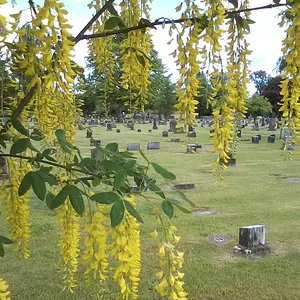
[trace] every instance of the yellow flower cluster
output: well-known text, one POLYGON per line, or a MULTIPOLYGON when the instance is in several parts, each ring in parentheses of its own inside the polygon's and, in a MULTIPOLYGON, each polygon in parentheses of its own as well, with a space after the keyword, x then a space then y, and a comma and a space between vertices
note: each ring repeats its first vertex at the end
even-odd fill
POLYGON ((179 271, 183 267, 184 259, 184 253, 177 250, 176 246, 181 238, 177 234, 176 236, 177 228, 170 223, 167 228, 164 224, 162 218, 158 209, 153 209, 154 222, 156 227, 162 227, 162 232, 158 233, 157 228, 150 234, 152 238, 159 238, 158 249, 158 254, 160 266, 162 270, 156 273, 156 279, 160 281, 160 283, 156 285, 155 290, 163 297, 167 297, 171 300, 187 300, 187 294, 183 287, 184 283, 183 281, 184 273, 179 271))
POLYGON ((28 207, 29 198, 28 195, 19 196, 18 193, 19 186, 25 174, 30 170, 30 166, 25 162, 19 159, 14 158, 6 159, 8 168, 9 174, 8 178, 2 183, 1 188, 1 195, 3 199, 3 210, 5 218, 8 224, 8 228, 10 232, 13 243, 16 249, 22 257, 26 259, 30 256, 28 248, 30 241, 29 205, 28 207))
MULTIPOLYGON (((110 255, 119 263, 115 270, 113 277, 119 286, 120 287, 121 299, 138 299, 138 292, 140 268, 140 227, 135 218, 133 217, 126 211, 122 222, 112 230, 111 234, 112 240, 110 255)), ((129 201, 132 205, 136 205, 133 197, 125 197, 125 200, 129 201)))
POLYGON ((76 281, 74 277, 77 271, 78 262, 79 246, 79 233, 80 227, 79 222, 79 218, 73 208, 68 198, 67 198, 64 204, 60 206, 57 210, 57 221, 60 228, 59 239, 58 245, 60 249, 60 258, 59 262, 60 270, 63 275, 63 280, 64 290, 67 289, 71 292, 73 292, 73 288, 76 287, 76 281))
POLYGON ((300 92, 300 62, 299 58, 300 48, 300 40, 299 36, 300 24, 300 5, 299 1, 293 1, 290 5, 289 15, 287 20, 285 14, 280 24, 281 27, 287 26, 286 33, 286 37, 283 41, 283 49, 282 47, 283 59, 285 60, 286 64, 282 74, 281 89, 281 94, 283 97, 281 101, 281 105, 280 110, 287 122, 287 126, 293 129, 297 133, 299 133, 300 119, 300 106, 299 102, 300 92))
POLYGON ((91 218, 91 222, 86 225, 85 228, 87 235, 84 240, 85 249, 82 256, 83 260, 83 265, 86 265, 86 270, 84 274, 84 277, 87 282, 90 282, 90 277, 103 281, 107 279, 108 267, 108 250, 107 239, 110 232, 108 222, 108 218, 103 215, 103 207, 97 204, 97 211, 92 214, 91 218))
POLYGON ((176 64, 180 73, 180 77, 176 89, 178 99, 178 103, 174 106, 180 115, 179 122, 184 121, 185 132, 187 129, 188 125, 193 125, 197 113, 195 112, 198 102, 195 98, 197 97, 200 82, 197 76, 200 70, 199 67, 198 56, 200 52, 199 46, 200 34, 203 29, 199 21, 192 23, 191 18, 199 19, 203 16, 200 12, 200 8, 193 2, 193 3, 189 0, 185 0, 186 8, 182 14, 181 18, 185 19, 182 30, 177 36, 178 54, 176 64))
MULTIPOLYGON (((125 102, 129 109, 130 115, 138 108, 142 110, 144 109, 144 105, 148 102, 148 87, 150 83, 148 79, 150 71, 149 57, 150 49, 150 38, 148 30, 144 32, 140 30, 136 30, 128 33, 127 37, 123 39, 120 45, 122 66, 121 71, 123 72, 120 83, 123 88, 129 91, 129 101, 125 102)), ((141 13, 149 14, 149 8, 145 0, 142 2, 141 9, 138 0, 124 0, 120 3, 121 11, 121 17, 126 27, 137 26, 140 19, 141 13)))
POLYGON ((8 291, 8 286, 6 282, 4 282, 6 281, 0 278, 0 300, 10 300, 10 291, 8 291))
MULTIPOLYGON (((6 18, 2 15, 0 13, 0 50, 2 46, 2 43, 4 40, 5 39, 7 30, 6 29, 6 18)), ((0 0, 0 5, 6 4, 6 0, 0 0)))

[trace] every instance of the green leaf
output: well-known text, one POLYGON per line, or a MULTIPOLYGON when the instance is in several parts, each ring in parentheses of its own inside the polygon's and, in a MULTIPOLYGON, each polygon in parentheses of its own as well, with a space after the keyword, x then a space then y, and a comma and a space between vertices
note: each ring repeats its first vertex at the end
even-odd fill
POLYGON ((27 149, 30 142, 30 139, 28 138, 24 138, 17 140, 12 146, 10 150, 10 154, 14 155, 22 152, 26 150, 27 149))
POLYGON ((46 202, 47 206, 51 209, 52 204, 55 197, 55 195, 50 192, 48 192, 46 196, 46 202))
POLYGON ((104 25, 104 30, 111 30, 116 28, 119 24, 120 18, 116 16, 113 16, 111 17, 107 20, 106 21, 104 25))
POLYGON ((125 200, 124 201, 125 205, 128 212, 135 218, 136 218, 137 221, 141 223, 144 223, 140 215, 134 207, 129 201, 125 200))
POLYGON ((112 172, 116 172, 116 173, 122 170, 122 168, 117 164, 111 161, 106 160, 101 163, 101 164, 104 168, 106 170, 112 172))
POLYGON ((28 143, 28 148, 35 152, 39 152, 39 150, 31 144, 30 140, 28 143))
POLYGON ((176 178, 176 176, 163 167, 155 163, 151 163, 151 164, 155 171, 159 174, 164 178, 166 179, 175 180, 176 178))
POLYGON ((142 156, 146 161, 149 165, 150 163, 148 159, 142 150, 139 150, 139 151, 142 156))
POLYGON ((75 211, 80 215, 82 215, 84 211, 84 202, 81 191, 74 185, 71 185, 69 189, 69 195, 70 201, 75 211))
POLYGON ((170 201, 166 200, 162 202, 162 208, 164 212, 170 219, 172 218, 174 213, 174 209, 172 203, 170 201))
POLYGON ((182 192, 178 190, 175 192, 178 193, 180 195, 182 199, 188 203, 194 208, 196 207, 195 203, 194 203, 182 192))
POLYGON ((121 170, 117 173, 116 174, 114 180, 114 189, 117 190, 122 187, 125 182, 125 175, 123 170, 121 170))
POLYGON ((113 192, 104 192, 96 194, 95 194, 90 198, 91 200, 101 204, 111 204, 121 200, 120 196, 117 193, 113 192))
POLYGON ((99 185, 100 185, 101 181, 100 178, 97 177, 93 179, 92 182, 92 186, 95 187, 99 185))
POLYGON ((166 199, 169 201, 182 212, 184 213, 191 214, 191 211, 180 205, 180 201, 175 199, 166 199))
POLYGON ((45 197, 47 192, 45 182, 41 176, 40 176, 38 172, 32 172, 31 175, 31 179, 32 187, 34 192, 40 200, 44 201, 45 197))
POLYGON ((58 140, 66 141, 65 140, 65 131, 61 129, 57 129, 55 132, 55 134, 58 140))
POLYGON ((39 175, 44 181, 45 182, 49 183, 50 186, 56 185, 58 184, 57 177, 56 179, 55 175, 43 172, 44 171, 40 170, 38 172, 39 175))
POLYGON ((70 185, 65 185, 60 192, 56 195, 52 201, 51 206, 50 204, 50 209, 54 209, 58 207, 62 204, 63 204, 66 198, 68 197, 69 193, 70 185))
POLYGON ((154 183, 156 181, 150 181, 147 185, 147 186, 150 190, 154 192, 162 198, 165 199, 165 196, 161 189, 154 183))
POLYGON ((4 248, 2 243, 0 243, 0 257, 4 257, 4 248))
POLYGON ((118 13, 114 7, 113 4, 109 4, 107 7, 107 9, 112 15, 117 16, 118 16, 118 13))
POLYGON ((116 143, 108 143, 110 144, 106 145, 105 149, 114 153, 118 152, 118 144, 116 143))
POLYGON ((83 166, 88 168, 91 167, 95 167, 96 165, 96 160, 95 160, 91 158, 87 157, 83 159, 79 164, 79 166, 83 166))
POLYGON ((234 8, 238 8, 238 0, 228 0, 228 2, 232 4, 234 7, 234 8))
POLYGON ((14 242, 12 240, 8 238, 1 235, 0 236, 0 243, 5 244, 11 244, 14 242))
POLYGON ((12 124, 15 129, 20 133, 26 136, 29 136, 29 132, 22 124, 18 119, 14 118, 12 118, 11 121, 12 124))
POLYGON ((124 215, 124 213, 125 209, 124 204, 122 200, 118 200, 120 201, 115 202, 112 207, 110 213, 111 222, 111 226, 114 227, 120 224, 123 219, 124 215))
POLYGON ((19 196, 21 196, 25 194, 26 194, 26 193, 30 188, 32 184, 32 179, 31 175, 33 172, 31 171, 26 174, 21 182, 21 184, 20 184, 18 192, 19 196))
POLYGON ((123 166, 123 169, 127 171, 132 169, 134 168, 136 164, 136 160, 130 159, 131 160, 127 160, 123 166))
POLYGON ((61 129, 59 129, 55 131, 55 134, 57 138, 59 144, 63 151, 70 154, 72 149, 73 151, 75 148, 72 144, 66 141, 65 136, 65 131, 61 129))
POLYGON ((43 136, 40 134, 35 133, 31 133, 30 135, 30 139, 37 141, 39 141, 43 140, 43 136))

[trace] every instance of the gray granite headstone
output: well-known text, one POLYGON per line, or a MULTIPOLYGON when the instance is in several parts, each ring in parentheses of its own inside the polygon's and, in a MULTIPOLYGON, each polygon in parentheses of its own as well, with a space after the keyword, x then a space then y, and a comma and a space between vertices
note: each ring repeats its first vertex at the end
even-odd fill
POLYGON ((275 143, 275 136, 271 135, 269 135, 268 138, 268 143, 275 143))
POLYGON ((163 131, 162 133, 162 137, 168 137, 168 131, 163 131))
POLYGON ((159 150, 160 148, 160 142, 148 142, 147 149, 150 150, 159 150))
POLYGON ((92 132, 93 131, 87 130, 86 134, 86 138, 92 138, 92 132))
POLYGON ((140 143, 129 143, 127 147, 127 150, 130 151, 136 151, 140 150, 140 143))
POLYGON ((175 119, 171 119, 170 124, 169 122, 170 129, 169 130, 170 132, 174 132, 176 128, 177 124, 176 120, 175 119))
POLYGON ((108 123, 106 124, 107 128, 107 131, 112 131, 112 123, 108 123))
POLYGON ((252 139, 252 143, 255 144, 259 144, 259 140, 260 140, 258 136, 253 136, 252 139))
POLYGON ((178 138, 171 138, 171 142, 180 142, 180 139, 178 138))

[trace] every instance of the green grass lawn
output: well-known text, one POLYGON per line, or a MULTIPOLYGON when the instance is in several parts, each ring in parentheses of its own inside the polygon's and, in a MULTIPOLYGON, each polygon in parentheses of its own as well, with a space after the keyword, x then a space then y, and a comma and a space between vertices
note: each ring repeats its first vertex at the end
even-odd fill
MULTIPOLYGON (((107 132, 105 128, 93 128, 93 137, 102 139, 102 145, 112 142, 118 142, 121 149, 125 150, 128 142, 141 142, 142 149, 146 149, 147 141, 161 141, 161 150, 144 150, 150 160, 164 166, 177 175, 176 183, 195 183, 196 189, 186 192, 187 196, 200 208, 209 208, 217 211, 215 216, 196 216, 183 214, 177 211, 174 220, 181 236, 180 248, 185 251, 185 264, 184 268, 186 287, 190 299, 226 299, 230 300, 243 298, 248 300, 265 299, 300 299, 300 205, 299 200, 300 184, 281 181, 282 177, 299 177, 299 160, 296 156, 292 161, 283 161, 279 131, 276 131, 276 144, 267 144, 267 136, 271 133, 266 130, 261 130, 262 138, 260 144, 252 144, 248 141, 241 141, 238 146, 237 165, 228 169, 225 174, 226 189, 214 185, 215 178, 209 172, 214 156, 211 152, 212 145, 208 134, 209 128, 197 128, 197 138, 192 140, 202 145, 195 155, 185 155, 185 135, 175 135, 182 139, 182 143, 171 143, 170 139, 175 134, 169 134, 169 138, 162 138, 160 133, 168 127, 159 125, 159 130, 154 130, 150 133, 151 124, 143 125, 136 124, 136 128, 142 128, 142 134, 118 125, 122 133, 107 132), (233 254, 232 249, 238 242, 239 227, 253 224, 266 224, 266 239, 272 249, 271 253, 261 258, 253 259, 233 254), (209 237, 218 234, 227 235, 231 242, 224 244, 219 244, 209 241, 209 237)), ((34 198, 31 202, 31 214, 32 232, 31 259, 21 261, 10 247, 6 247, 6 255, 2 261, 0 276, 6 279, 12 292, 12 299, 24 300, 29 299, 116 299, 116 286, 108 280, 106 288, 95 283, 90 287, 85 286, 82 280, 82 269, 78 273, 79 284, 75 294, 63 293, 56 265, 58 258, 56 222, 54 212, 49 210, 44 203, 34 198)), ((145 300, 160 299, 154 290, 155 274, 159 269, 155 243, 148 237, 152 227, 152 220, 146 214, 147 210, 142 202, 138 202, 138 207, 144 214, 145 223, 142 227, 142 269, 140 291, 140 299, 145 300)), ((79 131, 77 135, 77 144, 85 155, 90 155, 89 139, 85 138, 86 131, 79 131)), ((244 129, 242 139, 250 138, 255 134, 248 129, 244 129)), ((159 180, 163 190, 169 190, 163 180, 159 180)), ((1 227, 5 226, 1 220, 1 227)))

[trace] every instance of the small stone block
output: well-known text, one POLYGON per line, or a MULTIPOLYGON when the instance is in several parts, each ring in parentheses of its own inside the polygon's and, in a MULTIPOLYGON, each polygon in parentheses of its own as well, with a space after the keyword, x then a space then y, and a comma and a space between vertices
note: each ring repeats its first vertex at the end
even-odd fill
POLYGON ((259 137, 257 136, 253 136, 252 139, 252 143, 255 144, 259 144, 259 137))
POLYGON ((150 133, 153 131, 150 129, 147 131, 150 133))
POLYGON ((150 150, 159 150, 160 148, 160 142, 148 142, 147 149, 150 150))
POLYGON ((265 243, 265 226, 263 225, 255 225, 253 226, 245 226, 240 228, 239 231, 239 244, 246 247, 246 248, 250 248, 257 245, 264 245, 265 243))
POLYGON ((237 130, 236 135, 237 133, 237 137, 241 138, 242 136, 242 131, 241 130, 237 130))
POLYGON ((255 135, 259 138, 260 141, 261 139, 263 137, 259 134, 255 135))
POLYGON ((92 138, 92 131, 87 131, 86 134, 86 138, 92 138))
POLYGON ((116 129, 116 132, 119 133, 120 133, 120 129, 116 129))
POLYGON ((180 142, 180 139, 178 138, 171 138, 171 142, 180 142))
POLYGON ((142 132, 142 130, 141 129, 137 129, 137 132, 142 132))
POLYGON ((272 135, 268 136, 268 143, 275 143, 275 136, 270 136, 272 135))
POLYGON ((175 188, 178 190, 188 190, 195 189, 195 184, 175 184, 174 187, 175 188))
POLYGON ((162 137, 168 137, 168 131, 163 131, 162 133, 162 137))
POLYGON ((136 151, 140 150, 140 143, 129 143, 127 147, 127 150, 130 151, 136 151))

